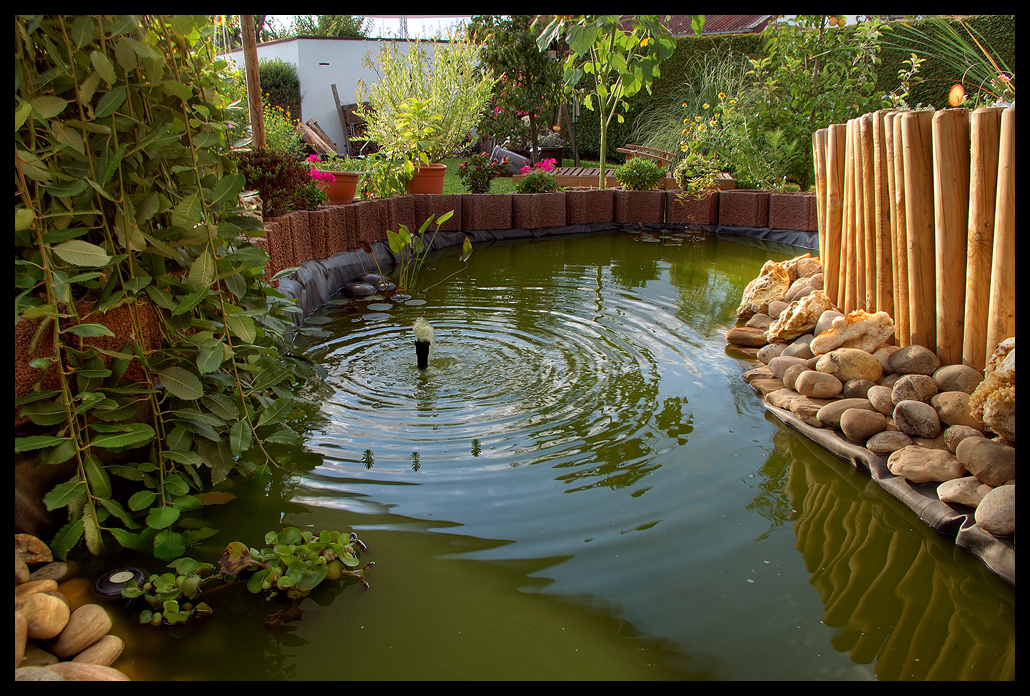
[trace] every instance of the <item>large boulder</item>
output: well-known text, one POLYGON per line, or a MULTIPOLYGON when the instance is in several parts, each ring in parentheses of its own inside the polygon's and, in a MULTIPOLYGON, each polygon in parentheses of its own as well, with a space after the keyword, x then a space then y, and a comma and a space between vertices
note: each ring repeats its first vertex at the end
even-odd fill
POLYGON ((818 371, 835 375, 843 384, 853 379, 866 379, 875 383, 882 377, 882 367, 878 359, 866 351, 853 348, 838 348, 819 357, 816 367, 818 371))
POLYGON ((766 336, 769 342, 783 342, 792 340, 812 331, 815 327, 821 315, 832 308, 832 303, 826 294, 820 290, 816 290, 798 300, 791 302, 788 306, 772 324, 766 332, 766 336))
POLYGON ((770 260, 765 263, 758 276, 748 284, 743 293, 741 302, 737 310, 737 317, 742 318, 749 318, 757 313, 768 313, 769 303, 778 300, 782 300, 796 276, 796 268, 788 268, 786 261, 778 263, 770 260))
POLYGON ((895 325, 889 314, 883 311, 870 314, 860 308, 844 316, 835 318, 832 322, 830 328, 814 338, 810 346, 813 353, 817 355, 826 353, 837 348, 845 347, 856 348, 873 353, 885 344, 894 333, 895 325))
POLYGON ((892 453, 888 459, 888 468, 895 476, 901 476, 914 483, 942 482, 967 476, 966 470, 958 459, 952 454, 944 450, 927 448, 916 445, 910 445, 892 453))

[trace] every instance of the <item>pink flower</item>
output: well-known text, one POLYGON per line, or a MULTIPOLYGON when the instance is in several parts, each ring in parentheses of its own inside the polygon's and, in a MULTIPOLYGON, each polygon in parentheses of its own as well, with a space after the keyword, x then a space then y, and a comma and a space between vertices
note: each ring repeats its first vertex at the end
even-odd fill
POLYGON ((531 171, 531 167, 527 165, 523 166, 520 170, 521 173, 525 174, 530 172, 531 171))
POLYGON ((319 169, 313 169, 309 172, 311 177, 319 181, 325 181, 331 183, 335 183, 336 181, 335 176, 331 172, 318 170, 319 169))
POLYGON ((317 154, 313 154, 308 157, 306 161, 311 162, 319 162, 320 160, 319 156, 317 154))

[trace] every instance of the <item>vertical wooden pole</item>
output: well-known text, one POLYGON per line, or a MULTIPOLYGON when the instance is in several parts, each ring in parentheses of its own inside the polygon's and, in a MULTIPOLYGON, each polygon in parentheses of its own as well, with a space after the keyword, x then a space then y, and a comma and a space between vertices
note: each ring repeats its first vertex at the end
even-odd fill
POLYGON ((889 175, 890 159, 888 155, 886 133, 887 129, 886 118, 888 111, 882 110, 873 113, 874 171, 874 210, 876 269, 876 311, 886 311, 893 318, 895 314, 894 303, 894 278, 891 221, 891 203, 889 187, 889 175))
POLYGON ((259 64, 256 45, 256 31, 252 15, 239 15, 244 53, 249 113, 252 132, 252 147, 265 147, 266 141, 265 134, 259 73, 259 64))
POLYGON ((856 309, 857 287, 856 264, 855 252, 856 248, 856 175, 857 123, 855 119, 850 119, 847 124, 847 141, 845 161, 845 190, 843 220, 842 265, 843 275, 842 301, 840 306, 846 315, 856 309))
POLYGON ((824 291, 835 306, 843 306, 840 294, 842 271, 842 253, 843 197, 845 173, 846 126, 842 124, 829 125, 827 143, 827 178, 826 253, 823 259, 824 291))
POLYGON ((1015 230, 1014 184, 1015 146, 1015 107, 1006 107, 1002 114, 1001 123, 995 228, 986 355, 991 356, 998 343, 1007 338, 1015 336, 1015 230))
POLYGON ((819 255, 825 265, 826 211, 826 188, 827 184, 826 165, 826 144, 828 133, 828 128, 822 128, 813 133, 813 156, 816 185, 816 194, 818 229, 819 255))
POLYGON ((888 183, 891 199, 891 226, 894 275, 895 325, 895 339, 900 348, 909 345, 909 295, 908 291, 909 275, 907 250, 906 205, 905 198, 903 144, 901 132, 901 113, 892 113, 887 115, 887 124, 886 128, 891 159, 888 171, 889 176, 888 183))
POLYGON ((936 354, 943 365, 961 364, 964 308, 969 186, 969 138, 968 109, 945 109, 935 113, 932 120, 934 189, 936 284, 936 354))
POLYGON ((876 299, 876 253, 875 198, 873 120, 872 114, 866 114, 859 118, 860 129, 859 134, 861 149, 861 197, 862 235, 863 247, 860 257, 862 261, 862 274, 860 278, 862 291, 859 297, 860 307, 870 312, 877 312, 876 299))
POLYGON ((996 202, 1001 108, 980 108, 970 114, 970 178, 968 227, 967 231, 966 290, 963 330, 963 364, 982 371, 986 364, 986 350, 996 202))
POLYGON ((936 345, 935 288, 933 181, 932 112, 905 112, 901 119, 904 162, 904 180, 906 204, 906 223, 909 281, 909 342, 933 349, 936 345))

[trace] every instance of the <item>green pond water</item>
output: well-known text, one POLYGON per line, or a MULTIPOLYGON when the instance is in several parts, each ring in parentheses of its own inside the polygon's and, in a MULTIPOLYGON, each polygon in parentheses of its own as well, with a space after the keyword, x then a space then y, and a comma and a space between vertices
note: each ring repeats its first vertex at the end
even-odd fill
MULTIPOLYGON (((352 580, 304 599, 301 619, 274 631, 264 627, 269 613, 285 607, 232 586, 209 594, 216 615, 192 628, 135 626, 127 609, 114 631, 126 639, 127 672, 150 679, 374 680, 405 679, 1015 679, 1014 590, 880 489, 872 480, 769 416, 740 376, 749 363, 724 342, 742 291, 767 259, 787 259, 804 251, 719 237, 697 242, 618 232, 479 247, 464 272, 421 294, 422 307, 375 299, 325 307, 321 336, 298 339, 297 350, 327 367, 329 378, 302 391, 317 404, 307 416, 303 451, 276 450, 283 470, 262 486, 241 481, 230 488, 239 499, 212 511, 221 534, 188 554, 213 563, 228 540, 260 546, 266 531, 283 526, 357 531, 367 546, 369 590, 352 580), (421 315, 435 327, 436 344, 427 371, 417 370, 411 325, 421 315), (385 318, 367 317, 369 304, 391 303, 385 318)), ((454 251, 424 273, 424 288, 461 268, 454 251)))

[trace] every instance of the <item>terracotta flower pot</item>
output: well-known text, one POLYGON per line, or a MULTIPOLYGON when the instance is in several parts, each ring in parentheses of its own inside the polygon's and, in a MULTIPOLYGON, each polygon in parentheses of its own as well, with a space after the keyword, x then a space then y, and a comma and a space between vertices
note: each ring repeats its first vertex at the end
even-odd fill
POLYGON ((359 178, 359 174, 355 172, 335 171, 330 173, 335 177, 336 181, 332 182, 324 180, 319 180, 319 187, 327 194, 330 205, 346 205, 351 203, 354 199, 359 178))
POLYGON ((443 189, 443 181, 447 166, 442 164, 430 163, 432 164, 416 167, 411 179, 408 184, 408 192, 413 194, 418 193, 441 194, 443 189))

